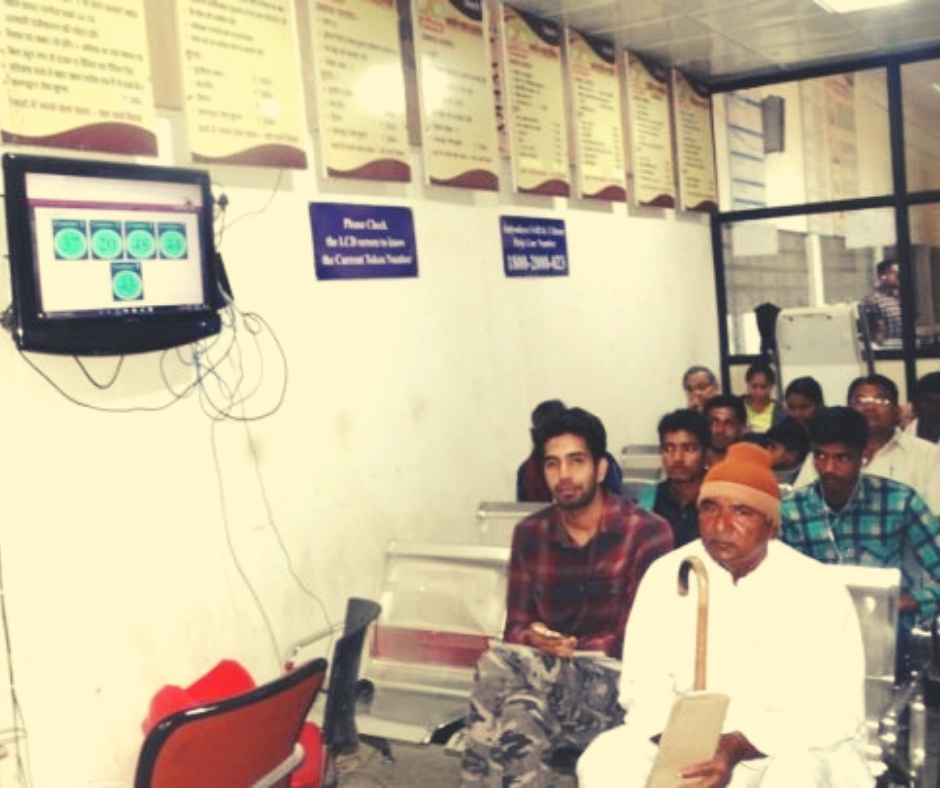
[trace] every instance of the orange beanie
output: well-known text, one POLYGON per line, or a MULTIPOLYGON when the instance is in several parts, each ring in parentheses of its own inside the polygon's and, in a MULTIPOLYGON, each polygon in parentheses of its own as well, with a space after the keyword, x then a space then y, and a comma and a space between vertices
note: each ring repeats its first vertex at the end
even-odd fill
POLYGON ((753 443, 741 442, 730 446, 724 459, 715 464, 707 473, 701 487, 698 500, 715 496, 728 497, 739 501, 768 516, 776 528, 780 521, 780 493, 778 483, 772 471, 772 457, 768 451, 753 443))

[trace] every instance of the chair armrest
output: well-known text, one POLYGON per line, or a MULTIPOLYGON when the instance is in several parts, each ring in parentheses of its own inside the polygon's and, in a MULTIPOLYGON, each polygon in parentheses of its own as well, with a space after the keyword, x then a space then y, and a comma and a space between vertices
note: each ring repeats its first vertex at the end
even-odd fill
POLYGON ((251 784, 250 788, 270 788, 276 785, 295 770, 302 762, 305 756, 304 748, 298 743, 296 743, 293 750, 290 755, 273 769, 251 784))
POLYGON ((284 667, 286 672, 293 670, 297 663, 297 658, 301 651, 321 641, 328 639, 332 640, 335 636, 343 630, 343 624, 337 624, 326 628, 304 638, 294 642, 287 647, 284 667))

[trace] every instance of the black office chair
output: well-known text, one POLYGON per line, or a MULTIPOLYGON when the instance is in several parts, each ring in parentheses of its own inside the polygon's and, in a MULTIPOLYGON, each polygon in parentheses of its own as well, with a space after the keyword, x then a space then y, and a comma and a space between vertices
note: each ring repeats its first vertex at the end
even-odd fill
POLYGON ((292 772, 300 766, 305 754, 298 741, 308 713, 326 678, 327 662, 323 659, 315 659, 291 672, 241 695, 177 712, 159 722, 147 735, 139 757, 134 784, 135 788, 231 788, 235 786, 287 786, 292 772))
MULTIPOLYGON (((381 612, 381 607, 374 601, 351 597, 348 601, 343 634, 335 644, 328 685, 322 730, 325 753, 323 787, 336 785, 338 778, 337 762, 356 754, 360 740, 355 720, 356 707, 360 692, 359 679, 360 666, 366 633, 370 624, 377 619, 381 612)), ((354 770, 358 765, 358 759, 349 759, 343 766, 343 771, 354 770)))

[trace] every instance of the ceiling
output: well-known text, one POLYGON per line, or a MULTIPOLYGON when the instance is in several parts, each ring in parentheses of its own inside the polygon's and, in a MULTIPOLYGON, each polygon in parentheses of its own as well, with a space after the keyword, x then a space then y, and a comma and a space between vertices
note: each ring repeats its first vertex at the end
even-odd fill
POLYGON ((786 74, 795 68, 907 52, 940 43, 940 0, 907 0, 899 6, 841 14, 828 13, 812 0, 518 0, 517 7, 565 23, 582 32, 614 40, 620 47, 631 49, 665 66, 673 66, 711 86, 731 78, 786 74))

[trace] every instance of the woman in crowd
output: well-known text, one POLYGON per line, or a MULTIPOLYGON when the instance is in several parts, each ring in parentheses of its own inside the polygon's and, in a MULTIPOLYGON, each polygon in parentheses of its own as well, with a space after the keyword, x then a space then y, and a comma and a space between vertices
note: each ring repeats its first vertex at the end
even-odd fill
POLYGON ((773 388, 776 382, 776 376, 770 365, 762 359, 751 364, 746 371, 747 392, 743 398, 747 415, 749 432, 765 434, 784 414, 780 404, 772 399, 773 388))
POLYGON ((825 407, 823 393, 821 386, 814 378, 808 376, 796 378, 790 382, 785 391, 784 402, 788 415, 803 426, 810 435, 823 414, 825 407))

